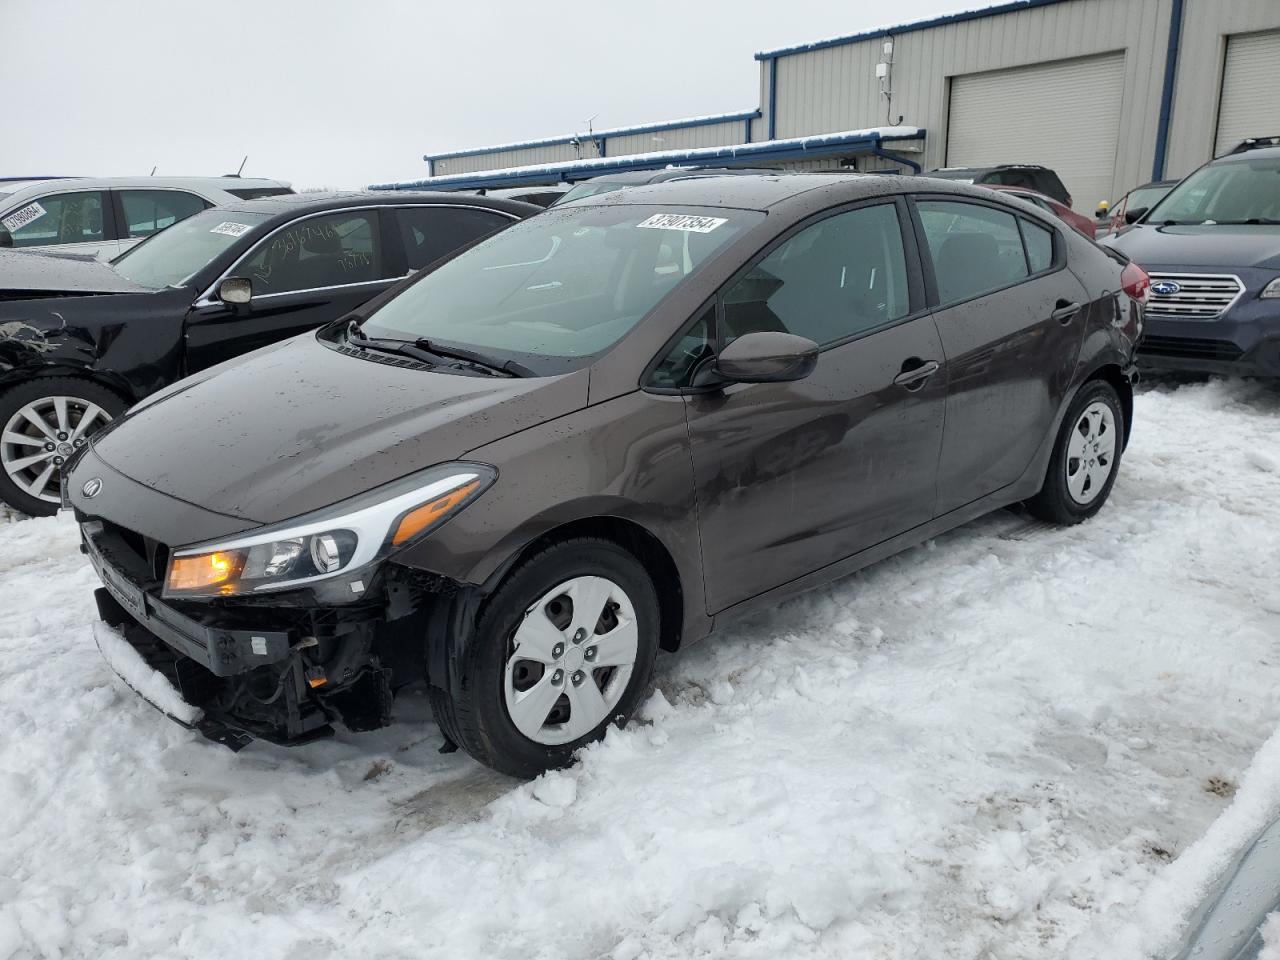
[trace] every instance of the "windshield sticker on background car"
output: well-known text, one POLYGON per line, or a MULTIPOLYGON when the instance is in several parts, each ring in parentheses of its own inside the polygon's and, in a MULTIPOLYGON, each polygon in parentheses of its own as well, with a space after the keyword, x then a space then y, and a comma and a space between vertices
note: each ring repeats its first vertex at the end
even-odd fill
POLYGON ((709 233, 727 222, 727 218, 686 215, 666 214, 656 214, 636 225, 641 228, 676 230, 703 233, 709 233))
POLYGON ((210 230, 211 233, 220 234, 236 237, 242 236, 251 230, 253 226, 234 222, 221 222, 210 230))
POLYGON ((37 202, 33 202, 24 207, 0 221, 8 232, 12 233, 45 215, 47 211, 37 202))

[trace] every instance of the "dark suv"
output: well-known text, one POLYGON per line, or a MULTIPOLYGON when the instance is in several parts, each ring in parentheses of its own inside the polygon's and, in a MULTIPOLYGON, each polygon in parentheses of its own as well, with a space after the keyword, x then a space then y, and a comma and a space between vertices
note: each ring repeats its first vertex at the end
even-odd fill
POLYGON ((1229 374, 1280 376, 1280 147, 1246 142, 1242 147, 1197 169, 1121 233, 1103 240, 1143 266, 1152 275, 1147 330, 1139 348, 1139 361, 1147 367, 1229 374))
POLYGON ((1048 196, 1071 208, 1073 199, 1054 170, 1043 166, 1027 164, 1001 164, 987 167, 953 167, 937 169, 924 174, 929 177, 988 186, 1001 185, 1028 189, 1048 196))

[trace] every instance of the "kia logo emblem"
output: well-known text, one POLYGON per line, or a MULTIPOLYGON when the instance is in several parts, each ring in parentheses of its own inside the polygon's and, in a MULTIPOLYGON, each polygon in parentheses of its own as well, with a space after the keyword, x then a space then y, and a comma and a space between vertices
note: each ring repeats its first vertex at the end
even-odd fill
POLYGON ((82 488, 82 494, 86 499, 90 499, 96 497, 102 489, 102 483, 101 479, 96 477, 87 481, 82 488))
POLYGON ((1181 288, 1179 284, 1173 281, 1165 280, 1161 280, 1151 284, 1150 291, 1158 295, 1165 296, 1171 296, 1179 292, 1181 288))

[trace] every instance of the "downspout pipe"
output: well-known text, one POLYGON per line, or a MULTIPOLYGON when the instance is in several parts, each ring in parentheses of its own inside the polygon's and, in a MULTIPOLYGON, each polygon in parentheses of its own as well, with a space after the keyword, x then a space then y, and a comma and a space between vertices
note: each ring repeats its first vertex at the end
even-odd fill
POLYGON ((1165 178, 1168 140, 1171 126, 1173 101, 1184 9, 1184 0, 1172 0, 1172 6, 1160 108, 1152 173, 1152 180, 1161 180, 1165 178))
POLYGON ((882 141, 877 140, 875 147, 870 152, 871 155, 897 163, 910 168, 914 175, 919 175, 922 171, 922 166, 917 162, 899 154, 883 149, 882 141))
POLYGON ((776 104, 777 96, 777 57, 772 57, 769 62, 769 78, 768 101, 769 110, 768 123, 768 140, 777 140, 776 104))

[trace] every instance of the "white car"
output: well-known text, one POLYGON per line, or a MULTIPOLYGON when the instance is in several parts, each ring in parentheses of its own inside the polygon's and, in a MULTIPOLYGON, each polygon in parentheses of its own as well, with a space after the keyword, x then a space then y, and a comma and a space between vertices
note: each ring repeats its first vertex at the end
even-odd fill
POLYGON ((236 201, 295 192, 283 181, 228 176, 199 178, 163 177, 71 178, 27 180, 0 180, 0 246, 111 259, 149 235, 206 208, 236 201))

